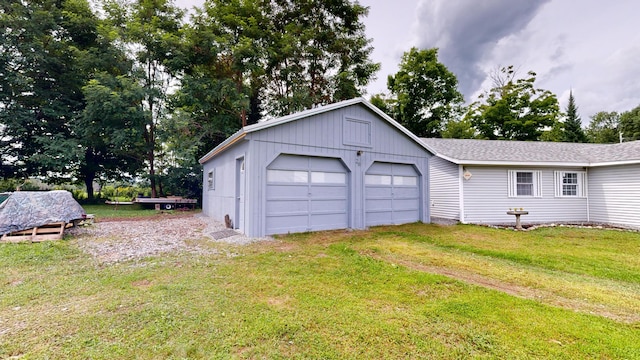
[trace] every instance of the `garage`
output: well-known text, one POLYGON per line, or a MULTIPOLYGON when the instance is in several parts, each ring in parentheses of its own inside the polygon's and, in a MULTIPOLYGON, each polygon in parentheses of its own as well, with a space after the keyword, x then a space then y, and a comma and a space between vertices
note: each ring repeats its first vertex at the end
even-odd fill
POLYGON ((365 225, 370 226, 392 224, 400 224, 414 222, 420 220, 420 177, 413 165, 392 163, 374 162, 365 175, 365 225))
POLYGON ((340 159, 282 154, 277 157, 266 169, 266 234, 281 234, 285 233, 348 228, 348 173, 340 159))

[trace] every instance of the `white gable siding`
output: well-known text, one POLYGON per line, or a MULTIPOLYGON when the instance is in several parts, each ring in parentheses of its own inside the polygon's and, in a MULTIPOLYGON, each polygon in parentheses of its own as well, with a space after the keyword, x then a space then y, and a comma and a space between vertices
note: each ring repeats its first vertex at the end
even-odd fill
POLYGON ((431 216, 440 218, 460 220, 460 202, 459 183, 460 179, 459 170, 459 166, 446 160, 433 156, 430 160, 430 193, 431 201, 430 206, 431 212, 431 216))
POLYGON ((628 165, 624 166, 598 167, 589 169, 588 176, 589 197, 590 217, 592 222, 602 222, 622 225, 640 228, 640 165, 628 165))
POLYGON ((464 202, 464 222, 471 223, 506 224, 515 222, 515 216, 505 214, 511 208, 522 208, 530 213, 521 217, 523 223, 570 222, 584 222, 588 220, 587 211, 587 198, 581 197, 570 198, 554 196, 554 170, 571 171, 569 170, 579 171, 583 169, 559 168, 555 169, 528 167, 498 167, 464 166, 472 175, 470 179, 462 181, 464 202), (540 187, 541 191, 541 197, 509 197, 509 191, 508 170, 541 171, 540 187))

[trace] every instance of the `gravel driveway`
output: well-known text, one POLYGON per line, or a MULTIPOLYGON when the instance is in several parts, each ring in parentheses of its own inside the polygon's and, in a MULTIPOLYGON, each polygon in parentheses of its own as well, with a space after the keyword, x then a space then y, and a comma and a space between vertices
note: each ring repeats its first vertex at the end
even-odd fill
POLYGON ((112 221, 99 221, 90 226, 70 229, 68 232, 74 236, 79 248, 95 257, 100 262, 109 263, 142 258, 168 252, 184 251, 199 254, 208 254, 221 252, 212 243, 218 242, 239 245, 244 245, 259 241, 272 240, 268 238, 249 238, 238 232, 225 228, 224 224, 213 220, 201 214, 193 215, 159 217, 112 221))

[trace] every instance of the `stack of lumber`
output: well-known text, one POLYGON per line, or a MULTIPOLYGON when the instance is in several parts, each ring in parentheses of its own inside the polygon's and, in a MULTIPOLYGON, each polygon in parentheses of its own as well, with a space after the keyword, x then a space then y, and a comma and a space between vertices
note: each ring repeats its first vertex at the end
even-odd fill
POLYGON ((2 235, 1 240, 5 242, 39 242, 49 240, 59 240, 63 237, 66 224, 65 222, 57 222, 40 226, 25 230, 13 232, 8 234, 2 235))

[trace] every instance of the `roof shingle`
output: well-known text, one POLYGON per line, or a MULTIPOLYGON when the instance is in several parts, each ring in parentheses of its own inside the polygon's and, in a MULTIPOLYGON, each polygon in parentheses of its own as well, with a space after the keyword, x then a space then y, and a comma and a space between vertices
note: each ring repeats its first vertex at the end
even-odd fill
POLYGON ((455 139, 421 138, 421 140, 439 156, 459 164, 474 163, 534 164, 560 165, 569 164, 579 166, 596 166, 603 163, 640 162, 640 141, 636 141, 618 144, 593 144, 529 141, 484 140, 466 139, 455 139))

